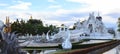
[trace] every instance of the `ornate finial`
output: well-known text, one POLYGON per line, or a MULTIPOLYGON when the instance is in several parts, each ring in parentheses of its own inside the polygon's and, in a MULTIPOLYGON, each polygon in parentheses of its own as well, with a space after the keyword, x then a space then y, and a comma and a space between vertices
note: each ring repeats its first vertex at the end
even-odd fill
POLYGON ((8 22, 9 24, 9 15, 7 20, 8 22))
POLYGON ((100 13, 98 11, 98 16, 100 16, 100 13))
POLYGON ((8 18, 6 15, 6 22, 5 22, 7 25, 8 18))
POLYGON ((30 16, 30 19, 32 19, 32 16, 30 16))
POLYGON ((6 24, 10 23, 9 22, 9 16, 6 16, 6 24))
POLYGON ((7 32, 11 32, 11 25, 9 21, 10 21, 9 18, 9 16, 6 16, 6 23, 5 23, 7 27, 4 28, 4 32, 9 33, 7 32))

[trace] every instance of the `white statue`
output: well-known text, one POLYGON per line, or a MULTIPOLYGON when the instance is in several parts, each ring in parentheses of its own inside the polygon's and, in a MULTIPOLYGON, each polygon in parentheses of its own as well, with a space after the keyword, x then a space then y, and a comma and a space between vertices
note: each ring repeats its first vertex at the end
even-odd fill
POLYGON ((0 23, 0 29, 3 28, 4 24, 1 20, 0 23))
POLYGON ((42 37, 45 37, 45 33, 43 31, 42 37))
POLYGON ((3 31, 4 27, 6 27, 8 26, 5 26, 3 22, 1 20, 0 23, 0 31, 1 35, 0 36, 2 37, 2 41, 0 42, 1 46, 0 47, 0 52, 1 50, 0 54, 27 54, 23 52, 22 52, 19 46, 17 35, 16 36, 15 32, 9 33, 11 32, 6 33, 3 31))
POLYGON ((50 39, 49 36, 48 36, 50 31, 50 29, 47 33, 46 38, 49 42, 50 39))
POLYGON ((6 26, 4 24, 1 20, 0 22, 0 31, 2 32, 0 32, 2 36, 3 41, 4 39, 3 32, 3 28, 6 26))
POLYGON ((70 41, 70 31, 68 29, 65 33, 65 35, 66 35, 62 44, 62 48, 65 49, 71 49, 72 47, 72 45, 70 41))
POLYGON ((61 26, 59 29, 59 32, 61 32, 61 26))

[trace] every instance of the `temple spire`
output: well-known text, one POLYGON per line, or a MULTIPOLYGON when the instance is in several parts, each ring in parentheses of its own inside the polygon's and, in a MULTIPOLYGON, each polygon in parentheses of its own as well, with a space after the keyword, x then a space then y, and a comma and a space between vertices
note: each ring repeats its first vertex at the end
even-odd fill
POLYGON ((102 21, 102 17, 101 17, 99 12, 98 11, 98 16, 96 16, 96 19, 100 20, 101 21, 102 21))
POLYGON ((9 33, 7 32, 11 32, 11 26, 9 16, 6 16, 6 23, 5 21, 6 27, 4 28, 4 32, 9 33))
POLYGON ((6 16, 6 24, 10 23, 9 22, 9 16, 6 16))
POLYGON ((100 13, 98 11, 98 16, 100 16, 100 13))

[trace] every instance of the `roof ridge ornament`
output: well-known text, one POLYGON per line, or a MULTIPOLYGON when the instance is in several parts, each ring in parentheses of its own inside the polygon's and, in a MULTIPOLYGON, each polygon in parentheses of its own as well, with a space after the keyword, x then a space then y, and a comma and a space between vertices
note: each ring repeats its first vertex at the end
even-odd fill
POLYGON ((99 18, 100 14, 98 11, 98 16, 99 18))

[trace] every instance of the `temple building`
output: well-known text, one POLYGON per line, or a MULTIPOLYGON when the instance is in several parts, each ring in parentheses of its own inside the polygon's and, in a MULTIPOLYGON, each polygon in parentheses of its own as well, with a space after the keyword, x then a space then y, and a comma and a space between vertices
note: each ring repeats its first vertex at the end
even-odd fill
MULTIPOLYGON (((79 41, 79 38, 86 37, 84 38, 88 38, 88 37, 92 39, 111 39, 113 36, 113 34, 111 34, 107 31, 109 30, 107 29, 102 21, 102 17, 98 14, 98 16, 94 16, 94 13, 90 13, 88 19, 83 21, 77 21, 74 25, 75 29, 74 30, 70 30, 70 35, 71 39, 76 39, 74 40, 79 41)), ((65 29, 69 27, 63 26, 65 27, 60 27, 59 32, 55 35, 57 38, 60 37, 64 37, 63 34, 67 31, 65 29), (63 30, 60 28, 65 28, 63 30)))
POLYGON ((81 31, 89 34, 92 33, 106 33, 107 31, 107 30, 102 21, 102 17, 101 16, 100 17, 98 13, 98 17, 97 15, 95 18, 94 13, 90 13, 89 16, 88 20, 85 20, 81 22, 80 21, 76 22, 75 26, 74 24, 76 30, 81 30, 81 31))

